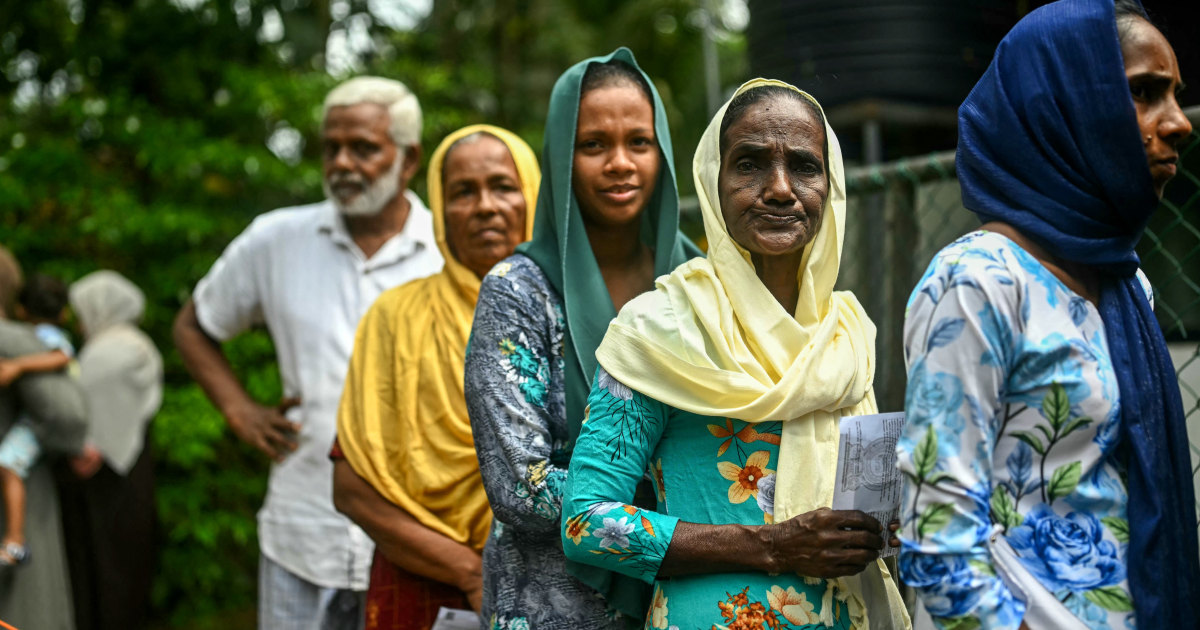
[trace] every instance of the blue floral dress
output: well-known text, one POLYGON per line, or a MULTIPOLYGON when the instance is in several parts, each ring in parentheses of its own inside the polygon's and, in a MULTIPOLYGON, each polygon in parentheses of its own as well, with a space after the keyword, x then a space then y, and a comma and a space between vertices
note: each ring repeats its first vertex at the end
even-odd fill
POLYGON ((1126 582, 1127 494, 1116 453, 1120 415, 1118 386, 1111 363, 1102 320, 1094 305, 1073 292, 1028 253, 1001 234, 977 231, 944 248, 935 258, 910 298, 904 331, 908 379, 906 399, 907 425, 898 446, 899 466, 909 478, 902 511, 900 575, 918 590, 925 606, 941 628, 1018 629, 1026 608, 997 573, 989 545, 1002 537, 1018 556, 1020 565, 1088 628, 1123 630, 1135 626, 1131 599, 1126 582))
POLYGON ((562 301, 536 264, 519 253, 497 264, 482 282, 465 364, 465 392, 482 478, 494 515, 492 531, 483 553, 483 620, 493 630, 624 630, 628 619, 611 610, 602 595, 567 574, 559 532, 562 496, 568 464, 563 345, 564 323, 562 301))
POLYGON ((755 572, 710 574, 655 579, 679 521, 696 523, 760 525, 773 522, 775 475, 782 429, 781 422, 754 423, 702 416, 672 408, 625 386, 601 368, 589 396, 587 416, 573 454, 565 504, 563 534, 569 557, 591 557, 592 563, 654 584, 653 600, 643 627, 661 630, 727 628, 731 630, 827 628, 817 619, 824 606, 834 605, 835 628, 849 628, 849 615, 844 602, 823 601, 827 582, 790 575, 773 576, 755 572), (649 473, 657 499, 656 512, 632 506, 637 483, 649 473))

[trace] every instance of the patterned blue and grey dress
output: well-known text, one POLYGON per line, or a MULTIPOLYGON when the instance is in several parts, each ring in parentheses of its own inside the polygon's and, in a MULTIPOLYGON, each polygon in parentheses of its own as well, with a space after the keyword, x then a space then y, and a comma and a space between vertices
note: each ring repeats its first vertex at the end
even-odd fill
POLYGON ((900 467, 909 477, 902 514, 901 577, 920 592, 921 599, 940 627, 1017 629, 1026 608, 998 575, 990 546, 1006 540, 1025 570, 1087 627, 1112 630, 1133 628, 1132 602, 1126 581, 1127 493, 1116 453, 1120 418, 1119 393, 1100 316, 1094 305, 1072 291, 1028 253, 1002 235, 977 230, 940 251, 910 298, 904 332, 908 377, 906 408, 908 422, 898 448, 900 467))
POLYGON ((493 528, 483 554, 484 583, 483 618, 495 630, 590 630, 626 628, 601 595, 567 574, 559 531, 562 498, 569 462, 563 350, 564 322, 562 300, 536 264, 519 253, 498 264, 482 281, 465 367, 465 393, 484 485, 494 513, 493 528))

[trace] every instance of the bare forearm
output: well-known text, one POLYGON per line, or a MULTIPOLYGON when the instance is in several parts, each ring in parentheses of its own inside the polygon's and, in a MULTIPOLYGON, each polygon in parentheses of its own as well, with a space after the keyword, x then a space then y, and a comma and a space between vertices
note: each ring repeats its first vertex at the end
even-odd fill
POLYGON ((228 418, 235 407, 252 402, 250 397, 235 375, 219 344, 205 333, 198 322, 193 301, 189 299, 176 317, 173 328, 173 339, 188 372, 196 380, 219 411, 228 418))
POLYGON ((59 350, 20 356, 9 360, 14 365, 18 368, 21 374, 26 374, 34 372, 52 372, 64 369, 69 365, 70 359, 65 353, 59 350))
POLYGON ((337 509, 361 527, 375 542, 379 551, 390 561, 408 572, 451 585, 466 591, 474 587, 481 579, 482 564, 480 555, 471 548, 424 526, 406 511, 383 497, 367 482, 361 478, 345 460, 336 460, 334 467, 334 502, 337 509))
MULTIPOLYGON (((821 508, 796 516, 781 523, 757 526, 678 524, 659 572, 659 576, 730 571, 760 571, 775 574, 790 572, 817 578, 831 578, 857 574, 877 558, 884 543, 883 529, 873 517, 858 511, 837 511, 821 508)), ((889 526, 892 531, 900 524, 894 523, 889 526)))
POLYGON ((679 521, 659 570, 659 578, 680 575, 751 571, 772 572, 768 532, 763 526, 731 525, 711 525, 683 522, 679 521))

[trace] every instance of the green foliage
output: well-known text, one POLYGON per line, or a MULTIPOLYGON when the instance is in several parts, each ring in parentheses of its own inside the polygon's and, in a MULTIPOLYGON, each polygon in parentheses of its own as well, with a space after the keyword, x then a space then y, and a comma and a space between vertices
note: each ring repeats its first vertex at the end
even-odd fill
POLYGON ((1110 530, 1117 541, 1123 544, 1128 543, 1130 538, 1129 533, 1129 524, 1127 520, 1122 518, 1109 516, 1101 519, 1102 523, 1110 530))
POLYGON ((1107 610, 1119 612, 1128 612, 1133 610, 1133 605, 1131 597, 1125 590, 1118 586, 1109 586, 1082 592, 1084 596, 1090 601, 1107 610))
POLYGON ((1047 490, 1047 494, 1050 502, 1062 497, 1070 495, 1075 489, 1081 477, 1081 464, 1078 460, 1055 469, 1051 476, 1047 490))
MULTIPOLYGON (((704 93, 698 0, 531 0, 438 0, 431 14, 410 31, 390 31, 369 13, 366 0, 183 0, 140 2, 124 0, 37 1, 0 4, 0 238, 27 268, 73 280, 99 267, 118 270, 143 288, 148 298, 144 326, 167 358, 164 408, 154 422, 152 443, 157 451, 158 505, 163 536, 154 605, 160 625, 191 628, 252 626, 257 556, 254 516, 265 488, 266 460, 232 438, 220 416, 186 374, 171 342, 170 323, 196 283, 228 243, 261 211, 320 199, 320 102, 339 78, 326 71, 326 38, 366 23, 371 46, 358 56, 356 71, 403 79, 419 96, 426 117, 422 141, 427 155, 448 131, 478 121, 510 127, 539 149, 549 91, 560 72, 579 59, 630 45, 662 94, 671 122, 681 192, 691 192, 690 156, 711 114, 704 93), (283 38, 265 36, 277 15, 283 38)), ((225 344, 230 360, 253 395, 264 402, 278 400, 281 391, 269 336, 260 330, 225 344)), ((744 43, 739 35, 719 31, 721 83, 727 90, 745 78, 744 43)), ((412 185, 423 196, 423 174, 412 185)))

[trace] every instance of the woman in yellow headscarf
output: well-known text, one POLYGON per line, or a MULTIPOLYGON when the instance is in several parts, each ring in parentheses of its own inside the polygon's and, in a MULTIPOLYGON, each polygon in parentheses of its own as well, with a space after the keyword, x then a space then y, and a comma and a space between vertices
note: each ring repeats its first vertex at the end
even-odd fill
POLYGON ((631 301, 611 324, 596 354, 599 364, 583 429, 572 458, 563 508, 563 542, 568 558, 640 578, 656 586, 646 628, 905 628, 911 626, 894 584, 877 556, 885 543, 899 544, 882 525, 860 511, 831 511, 840 416, 873 413, 874 327, 852 294, 833 291, 840 262, 845 214, 845 192, 840 148, 815 99, 789 85, 760 79, 744 84, 709 125, 696 152, 693 171, 709 245, 708 259, 693 259, 657 281, 655 291, 631 301), (656 512, 631 505, 634 487, 649 469, 659 499, 656 512))
POLYGON ((366 607, 367 629, 426 629, 433 623, 439 606, 478 608, 481 586, 481 553, 490 527, 491 513, 481 480, 463 390, 464 359, 481 278, 530 235, 541 173, 534 154, 525 142, 506 130, 486 125, 472 125, 448 135, 433 154, 428 171, 428 191, 436 239, 446 264, 441 273, 405 284, 381 295, 359 324, 338 418, 338 437, 334 450, 334 505, 363 528, 377 542, 366 607))

